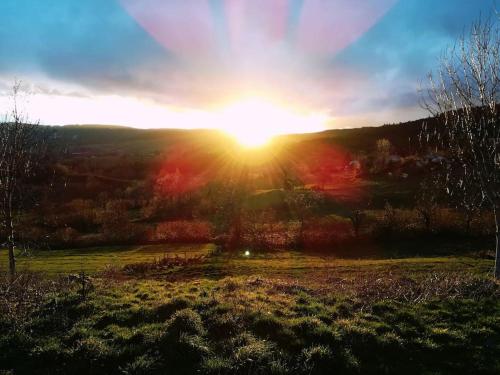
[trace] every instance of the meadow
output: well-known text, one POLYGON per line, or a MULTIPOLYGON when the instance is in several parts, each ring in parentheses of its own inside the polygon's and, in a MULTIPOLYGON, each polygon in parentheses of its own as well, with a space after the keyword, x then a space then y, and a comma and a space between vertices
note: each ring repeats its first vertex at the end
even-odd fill
POLYGON ((430 155, 405 150, 407 140, 419 124, 330 132, 315 135, 286 137, 279 142, 271 158, 262 151, 214 148, 210 144, 221 142, 215 135, 200 146, 195 133, 70 127, 61 129, 62 139, 76 140, 71 152, 59 161, 53 190, 44 191, 45 181, 38 180, 40 203, 19 217, 16 275, 9 279, 7 250, 0 250, 0 374, 328 374, 496 374, 500 373, 500 286, 491 274, 494 265, 492 213, 488 209, 466 210, 423 182, 439 168, 430 155))
MULTIPOLYGON (((180 244, 170 245, 165 244, 161 245, 125 246, 98 247, 83 249, 73 249, 31 252, 24 253, 20 251, 17 255, 17 266, 20 272, 41 272, 47 275, 54 276, 61 274, 81 273, 94 274, 109 268, 114 268, 123 266, 127 264, 153 261, 168 256, 186 258, 207 254, 213 250, 213 245, 207 244, 180 244)), ((0 251, 0 265, 7 265, 7 251, 0 251)))
POLYGON ((14 286, 3 280, 1 284, 0 353, 0 369, 15 374, 53 374, 58 373, 91 374, 158 374, 167 372, 178 374, 321 374, 328 373, 351 374, 452 374, 461 373, 494 374, 500 370, 500 362, 496 354, 500 349, 500 287, 490 276, 493 262, 478 255, 433 257, 348 259, 307 252, 280 251, 255 254, 241 251, 230 254, 214 252, 210 245, 170 247, 171 256, 165 261, 165 247, 95 249, 88 251, 54 251, 51 255, 30 258, 31 270, 43 271, 44 265, 50 276, 32 272, 22 274, 14 286), (91 277, 85 279, 85 292, 80 280, 64 276, 68 272, 78 272, 82 261, 91 277), (121 254, 138 267, 114 263, 114 257, 121 254), (103 267, 108 259, 113 266, 103 267), (65 269, 57 275, 55 269, 65 269))

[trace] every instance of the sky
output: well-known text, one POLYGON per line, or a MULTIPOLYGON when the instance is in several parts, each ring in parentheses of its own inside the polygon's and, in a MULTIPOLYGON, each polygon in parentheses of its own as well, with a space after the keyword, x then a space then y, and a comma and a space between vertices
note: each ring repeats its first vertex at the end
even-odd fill
POLYGON ((306 116, 318 115, 324 118, 326 127, 336 128, 380 125, 428 116, 418 105, 418 90, 430 70, 434 69, 443 50, 452 44, 476 18, 492 15, 495 0, 42 0, 0 0, 0 112, 7 112, 10 104, 9 92, 14 80, 21 80, 30 95, 26 97, 25 108, 30 118, 51 125, 74 124, 116 124, 143 127, 199 128, 214 126, 206 115, 241 101, 258 99, 306 116))

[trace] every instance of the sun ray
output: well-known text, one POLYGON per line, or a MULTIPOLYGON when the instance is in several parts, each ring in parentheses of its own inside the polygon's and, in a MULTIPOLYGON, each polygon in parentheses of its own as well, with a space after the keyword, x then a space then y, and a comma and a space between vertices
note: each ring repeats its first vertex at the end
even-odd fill
POLYGON ((318 114, 310 114, 306 115, 295 112, 279 106, 269 101, 257 98, 246 99, 228 106, 219 112, 216 117, 217 127, 230 135, 238 141, 243 147, 253 148, 267 145, 275 136, 293 133, 304 133, 321 131, 325 129, 326 117, 318 114))

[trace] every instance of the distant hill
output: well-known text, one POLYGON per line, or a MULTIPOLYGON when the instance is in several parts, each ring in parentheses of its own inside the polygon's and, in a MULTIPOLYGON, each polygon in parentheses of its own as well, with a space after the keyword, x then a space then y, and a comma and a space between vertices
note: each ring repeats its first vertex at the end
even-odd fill
POLYGON ((75 151, 83 149, 90 152, 103 153, 151 154, 159 152, 163 152, 170 147, 177 144, 199 143, 207 145, 221 138, 221 132, 214 130, 194 130, 172 129, 140 129, 127 127, 117 126, 81 125, 68 125, 60 128, 57 132, 59 137, 75 151))
POLYGON ((383 138, 388 139, 397 151, 401 154, 406 154, 415 152, 419 145, 419 135, 424 123, 431 125, 435 124, 435 119, 421 119, 419 120, 404 123, 384 125, 377 127, 368 127, 344 129, 337 129, 327 130, 319 133, 296 135, 291 137, 303 142, 315 142, 322 141, 338 145, 352 152, 371 152, 375 147, 376 141, 383 138))
MULTIPOLYGON (((200 147, 208 147, 218 143, 219 147, 222 141, 229 141, 220 131, 205 129, 190 130, 176 129, 140 129, 121 126, 95 125, 69 125, 58 128, 58 136, 75 151, 82 150, 92 153, 106 153, 145 154, 161 153, 178 144, 200 147)), ((301 142, 314 143, 320 142, 339 146, 347 151, 355 153, 372 151, 378 139, 385 138, 390 141, 398 153, 405 155, 414 152, 418 147, 418 136, 424 122, 433 123, 434 119, 426 119, 404 123, 381 126, 345 129, 334 129, 316 133, 288 135, 277 137, 275 142, 282 144, 301 142)))

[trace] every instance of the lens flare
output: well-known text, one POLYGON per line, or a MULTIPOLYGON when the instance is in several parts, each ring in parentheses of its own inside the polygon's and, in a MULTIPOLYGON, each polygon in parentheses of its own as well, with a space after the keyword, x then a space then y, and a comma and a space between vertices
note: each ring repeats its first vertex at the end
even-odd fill
POLYGON ((316 114, 303 114, 292 111, 268 101, 253 98, 241 101, 228 106, 220 111, 216 116, 217 123, 215 127, 220 129, 232 136, 244 147, 253 148, 267 145, 275 136, 294 133, 306 133, 322 131, 326 128, 327 116, 316 114))

